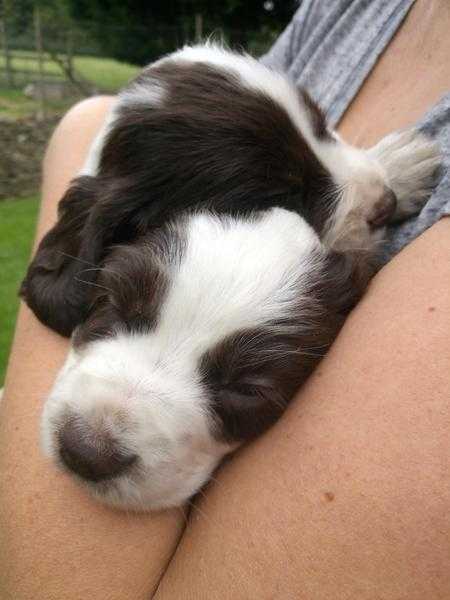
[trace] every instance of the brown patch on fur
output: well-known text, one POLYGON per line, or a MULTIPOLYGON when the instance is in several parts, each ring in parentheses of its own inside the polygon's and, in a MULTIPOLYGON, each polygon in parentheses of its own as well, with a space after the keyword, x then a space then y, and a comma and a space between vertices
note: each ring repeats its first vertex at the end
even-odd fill
POLYGON ((168 61, 161 65, 148 68, 130 85, 146 86, 157 80, 167 92, 160 106, 137 104, 130 107, 124 106, 104 148, 100 170, 106 186, 113 177, 127 203, 146 202, 149 222, 159 224, 180 211, 210 208, 216 212, 237 215, 278 206, 298 212, 320 232, 334 205, 333 191, 335 187, 330 175, 317 158, 282 106, 266 95, 241 84, 239 77, 228 71, 208 64, 168 61))
POLYGON ((181 261, 184 250, 184 237, 179 229, 169 226, 152 232, 133 245, 122 245, 112 249, 99 273, 98 279, 94 286, 93 297, 87 320, 75 331, 73 343, 76 347, 99 338, 115 334, 117 331, 142 332, 148 331, 156 327, 161 307, 168 289, 168 280, 167 269, 170 264, 181 261))

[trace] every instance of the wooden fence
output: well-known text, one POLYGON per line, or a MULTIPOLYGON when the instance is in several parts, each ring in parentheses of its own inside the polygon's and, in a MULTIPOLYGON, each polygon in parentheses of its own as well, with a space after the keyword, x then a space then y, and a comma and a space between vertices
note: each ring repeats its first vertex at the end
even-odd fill
POLYGON ((43 30, 40 9, 36 6, 33 17, 33 30, 27 38, 26 50, 20 50, 14 47, 18 43, 8 30, 6 18, 0 18, 0 86, 12 89, 22 89, 28 84, 33 84, 33 94, 39 102, 38 117, 45 117, 51 88, 58 84, 71 88, 76 95, 87 96, 91 93, 90 85, 75 71, 73 57, 73 43, 71 31, 64 32, 64 42, 58 44, 58 50, 52 49, 52 40, 44 40, 43 30), (65 51, 60 51, 62 45, 65 51))
MULTIPOLYGON (((105 57, 115 55, 104 41, 109 38, 122 40, 125 44, 128 35, 132 41, 134 30, 118 25, 106 25, 102 38, 98 38, 96 34, 95 23, 85 22, 54 22, 35 5, 32 16, 21 23, 19 13, 15 12, 13 0, 8 2, 9 12, 1 9, 5 4, 4 0, 0 0, 0 88, 19 90, 30 89, 32 83, 33 96, 39 103, 38 116, 43 117, 51 108, 50 101, 55 98, 52 94, 59 88, 64 95, 87 96, 95 92, 113 90, 94 90, 94 84, 88 81, 76 70, 74 56, 105 57)), ((201 14, 196 14, 188 21, 178 22, 171 25, 159 25, 155 23, 148 23, 134 28, 138 39, 143 36, 152 42, 145 47, 145 52, 149 52, 149 61, 184 44, 200 40, 212 33, 218 38, 247 49, 253 55, 259 55, 269 47, 274 38, 274 32, 268 29, 255 32, 232 30, 224 30, 219 26, 211 31, 205 31, 205 25, 201 14)))
MULTIPOLYGON (((64 81, 64 76, 63 72, 56 72, 46 67, 55 64, 55 60, 49 55, 44 52, 40 57, 35 53, 11 50, 8 53, 7 59, 3 54, 3 59, 0 63, 0 85, 6 86, 12 88, 19 88, 28 83, 38 83, 42 78, 45 81, 64 81)), ((63 56, 58 58, 63 61, 63 56)))

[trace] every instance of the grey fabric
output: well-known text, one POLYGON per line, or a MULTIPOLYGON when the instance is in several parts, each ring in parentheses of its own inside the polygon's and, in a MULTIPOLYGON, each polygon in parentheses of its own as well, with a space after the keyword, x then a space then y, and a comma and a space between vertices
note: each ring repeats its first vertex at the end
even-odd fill
MULTIPOLYGON (((324 111, 330 124, 335 127, 378 59, 398 29, 415 0, 303 0, 289 25, 268 53, 260 59, 264 64, 282 70, 300 86, 305 87, 324 111)), ((450 92, 422 118, 417 127, 438 141, 443 153, 443 166, 438 184, 432 196, 418 216, 389 229, 385 255, 386 262, 406 244, 443 216, 450 214, 450 92)))

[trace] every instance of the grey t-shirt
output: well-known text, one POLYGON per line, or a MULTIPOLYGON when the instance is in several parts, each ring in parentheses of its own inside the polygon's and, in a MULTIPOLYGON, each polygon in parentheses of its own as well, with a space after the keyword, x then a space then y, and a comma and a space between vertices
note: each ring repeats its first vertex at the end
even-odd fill
MULTIPOLYGON (((301 0, 299 8, 286 29, 271 49, 261 60, 264 64, 282 70, 300 86, 305 87, 324 111, 331 126, 335 127, 411 8, 415 0, 301 0)), ((450 92, 431 108, 415 126, 439 142, 443 155, 443 163, 438 184, 433 194, 419 215, 403 223, 389 228, 385 252, 386 262, 405 245, 444 215, 450 214, 450 92)))

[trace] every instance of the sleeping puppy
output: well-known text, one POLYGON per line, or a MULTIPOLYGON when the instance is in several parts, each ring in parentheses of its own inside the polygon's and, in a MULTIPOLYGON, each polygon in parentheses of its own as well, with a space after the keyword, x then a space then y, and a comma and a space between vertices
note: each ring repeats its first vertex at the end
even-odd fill
POLYGON ((418 212, 430 192, 438 160, 436 146, 413 131, 390 135, 371 150, 357 150, 328 128, 323 115, 308 95, 282 76, 250 58, 213 45, 187 47, 149 66, 121 93, 89 153, 85 165, 60 202, 58 221, 41 242, 21 289, 23 297, 41 321, 64 336, 71 336, 71 351, 45 405, 42 420, 42 442, 45 453, 84 484, 100 500, 125 509, 157 509, 179 505, 199 490, 225 455, 266 430, 282 415, 293 395, 324 354, 377 268, 377 252, 387 224, 418 212))

